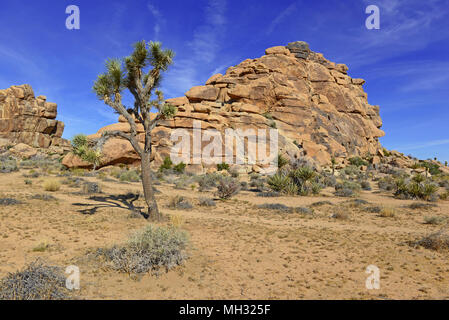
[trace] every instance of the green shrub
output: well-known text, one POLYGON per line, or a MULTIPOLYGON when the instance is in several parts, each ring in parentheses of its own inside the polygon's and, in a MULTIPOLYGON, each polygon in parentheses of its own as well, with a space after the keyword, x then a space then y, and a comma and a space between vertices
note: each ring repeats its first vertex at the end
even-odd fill
POLYGON ((17 163, 17 162, 14 158, 1 156, 0 159, 0 173, 9 173, 14 172, 19 170, 17 163))
POLYGON ((163 164, 160 166, 159 171, 161 171, 161 172, 165 170, 168 170, 172 168, 173 164, 170 158, 171 157, 165 157, 163 161, 163 164))
POLYGON ((292 182, 290 178, 290 177, 287 176, 279 173, 276 174, 271 176, 267 178, 267 183, 271 190, 279 192, 284 192, 288 185, 292 182))
POLYGON ((225 163, 220 163, 222 164, 217 164, 217 170, 220 171, 228 171, 230 167, 229 164, 225 163))
POLYGON ((184 173, 186 166, 186 164, 182 162, 180 162, 180 163, 174 166, 173 169, 175 172, 179 174, 184 173))
POLYGON ((362 166, 367 166, 369 163, 361 158, 357 156, 357 157, 348 158, 351 165, 359 167, 362 166))
POLYGON ((439 168, 440 166, 434 163, 430 162, 424 162, 420 164, 422 165, 421 166, 427 169, 428 172, 432 175, 438 175, 442 172, 441 171, 439 168))
POLYGON ((139 172, 136 170, 121 170, 118 177, 120 181, 125 182, 137 182, 141 181, 141 177, 140 172, 139 172))
POLYGON ((279 153, 277 161, 278 165, 279 170, 280 169, 282 168, 289 163, 288 159, 287 159, 280 154, 279 153))
POLYGON ((199 189, 201 192, 209 190, 216 187, 218 182, 218 180, 222 177, 218 174, 204 174, 206 175, 202 175, 197 178, 198 180, 199 189))
POLYGON ((157 273, 162 267, 167 272, 176 266, 183 264, 187 257, 188 237, 186 233, 178 228, 172 227, 163 227, 148 225, 148 226, 132 235, 126 244, 119 246, 116 245, 109 249, 99 249, 96 254, 105 258, 108 263, 108 266, 115 270, 122 272, 139 274, 148 272, 157 273))

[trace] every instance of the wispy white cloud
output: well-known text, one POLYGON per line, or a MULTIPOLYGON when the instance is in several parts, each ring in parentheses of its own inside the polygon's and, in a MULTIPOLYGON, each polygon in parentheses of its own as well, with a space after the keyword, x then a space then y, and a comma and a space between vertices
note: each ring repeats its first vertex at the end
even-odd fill
POLYGON ((175 61, 174 67, 172 68, 167 76, 167 85, 163 88, 168 97, 178 95, 185 92, 193 86, 200 85, 205 74, 210 74, 212 68, 216 68, 216 66, 211 66, 212 63, 216 64, 219 53, 222 48, 222 41, 227 22, 225 14, 226 12, 226 1, 218 0, 210 0, 205 8, 204 15, 204 23, 197 27, 194 31, 192 40, 187 43, 188 52, 183 52, 182 57, 175 61))
POLYGON ((290 15, 295 12, 297 8, 297 4, 298 3, 294 2, 291 4, 276 16, 271 23, 270 23, 266 32, 267 35, 271 34, 279 24, 280 24, 290 15))
POLYGON ((153 30, 154 34, 154 38, 158 41, 160 33, 162 27, 165 23, 165 19, 160 11, 156 6, 151 3, 148 3, 147 6, 148 9, 152 15, 154 19, 154 26, 153 30))
POLYGON ((442 139, 438 140, 434 140, 420 143, 411 145, 408 145, 396 148, 399 150, 412 150, 428 148, 430 147, 444 145, 449 144, 449 139, 442 139))

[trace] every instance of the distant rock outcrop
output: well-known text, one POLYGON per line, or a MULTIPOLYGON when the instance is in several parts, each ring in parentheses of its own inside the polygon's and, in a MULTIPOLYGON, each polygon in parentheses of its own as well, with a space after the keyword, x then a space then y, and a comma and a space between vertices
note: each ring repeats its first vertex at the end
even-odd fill
POLYGON ((47 102, 45 96, 39 96, 35 98, 33 90, 30 85, 26 85, 14 86, 0 91, 0 137, 8 141, 12 144, 16 144, 23 143, 36 148, 47 148, 51 146, 68 146, 69 142, 62 138, 65 123, 55 120, 57 115, 57 106, 55 103, 47 102))
MULTIPOLYGON (((228 68, 225 74, 215 74, 202 86, 193 87, 182 97, 166 100, 179 108, 174 119, 161 122, 153 133, 154 145, 154 164, 160 164, 163 158, 169 155, 172 144, 170 137, 171 130, 177 128, 192 128, 194 119, 200 121, 203 128, 214 128, 221 132, 226 128, 259 129, 275 127, 279 130, 279 150, 292 158, 309 157, 322 166, 330 165, 332 157, 339 163, 343 163, 351 156, 368 156, 377 162, 382 154, 378 138, 385 134, 381 129, 382 121, 379 115, 379 107, 370 105, 363 89, 364 79, 352 79, 347 73, 349 68, 343 64, 337 64, 324 58, 322 54, 310 51, 308 44, 304 42, 294 42, 284 46, 279 46, 266 49, 265 54, 259 58, 245 60, 236 66, 228 68)), ((128 141, 113 139, 104 147, 108 155, 102 165, 137 162, 138 158, 128 141)), ((129 126, 124 122, 112 125, 114 130, 129 130, 129 126)), ((109 128, 107 127, 100 130, 93 138, 109 128)))

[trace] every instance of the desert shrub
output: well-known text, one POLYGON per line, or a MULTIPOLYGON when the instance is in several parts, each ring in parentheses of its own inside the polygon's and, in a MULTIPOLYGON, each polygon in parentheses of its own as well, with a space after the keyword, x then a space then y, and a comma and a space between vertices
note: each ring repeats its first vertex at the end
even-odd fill
POLYGON ((413 181, 417 183, 421 183, 425 181, 426 179, 426 177, 424 175, 420 174, 415 174, 417 175, 413 176, 412 181, 413 181))
POLYGON ((221 199, 229 199, 240 191, 240 186, 239 182, 235 179, 231 177, 224 177, 218 181, 217 190, 217 196, 221 199))
POLYGON ((277 160, 278 168, 280 169, 282 168, 289 163, 289 160, 281 155, 282 154, 279 154, 277 160))
POLYGON ((299 189, 297 185, 292 182, 294 181, 290 181, 286 186, 283 192, 288 195, 297 195, 299 193, 299 189))
POLYGON ((314 214, 314 210, 310 208, 304 207, 295 207, 294 210, 296 213, 307 215, 312 215, 314 214))
POLYGON ((283 204, 277 203, 269 203, 265 204, 262 204, 257 206, 258 208, 268 210, 280 211, 287 212, 291 212, 292 210, 291 208, 283 204))
POLYGON ((428 201, 437 201, 437 195, 438 187, 436 184, 429 182, 424 182, 418 183, 417 181, 413 181, 408 183, 403 181, 397 188, 394 194, 396 198, 403 199, 420 199, 428 201))
POLYGON ((202 206, 211 207, 215 207, 216 205, 215 201, 213 199, 209 198, 200 197, 199 200, 199 205, 202 206))
POLYGON ((77 177, 67 177, 66 179, 62 180, 62 184, 67 185, 72 188, 77 188, 81 187, 82 184, 85 183, 85 180, 81 178, 77 177))
POLYGON ((236 178, 238 178, 240 176, 239 171, 235 168, 231 168, 229 171, 229 172, 231 176, 231 177, 236 178))
POLYGON ((95 182, 87 182, 83 184, 81 191, 84 194, 92 194, 101 193, 101 188, 99 184, 95 182))
POLYGON ((367 166, 368 164, 368 162, 359 157, 353 157, 348 159, 350 164, 354 166, 360 167, 361 166, 367 166))
POLYGON ((326 205, 333 205, 333 203, 329 201, 325 200, 324 201, 320 201, 312 203, 311 205, 312 207, 316 207, 326 205))
POLYGON ((31 170, 27 173, 26 173, 22 175, 26 178, 36 178, 40 177, 40 173, 34 170, 31 170))
POLYGON ((270 191, 266 191, 268 192, 261 192, 257 193, 257 196, 260 197, 279 197, 281 194, 278 192, 270 191))
POLYGON ((120 181, 125 182, 137 182, 141 181, 141 177, 140 172, 139 172, 136 170, 122 170, 119 175, 118 178, 120 181))
POLYGON ((441 200, 448 200, 449 198, 449 190, 447 191, 446 191, 440 194, 439 197, 441 200))
POLYGON ((316 182, 311 182, 310 185, 310 192, 315 195, 317 195, 321 192, 322 188, 322 185, 320 183, 316 182))
POLYGON ((6 277, 0 280, 0 300, 60 300, 69 298, 68 290, 66 288, 66 279, 62 270, 58 267, 45 265, 41 261, 37 260, 27 266, 22 270, 13 273, 9 273, 6 277))
POLYGON ((442 224, 446 219, 442 217, 434 216, 430 216, 432 217, 426 217, 424 218, 424 222, 425 224, 438 225, 442 224))
POLYGON ((222 164, 217 164, 217 170, 220 171, 229 171, 230 166, 228 165, 230 164, 224 163, 220 163, 222 164))
POLYGON ((4 206, 17 205, 22 203, 21 201, 11 198, 0 198, 0 206, 4 206))
POLYGON ((376 213, 380 214, 380 213, 382 210, 383 209, 379 206, 369 206, 364 209, 367 212, 372 213, 376 213))
POLYGON ((435 250, 436 251, 445 250, 449 249, 449 234, 447 230, 445 229, 440 230, 440 231, 432 233, 417 241, 413 243, 411 243, 415 246, 421 246, 427 249, 435 250))
POLYGON ((45 191, 53 192, 58 191, 60 190, 61 184, 58 180, 53 179, 49 179, 49 180, 44 181, 43 186, 45 191))
POLYGON ((47 194, 36 194, 31 196, 31 199, 46 201, 56 201, 57 199, 51 195, 47 194))
POLYGON ((298 188, 298 194, 306 196, 312 193, 318 193, 321 189, 317 182, 314 180, 317 176, 316 172, 311 167, 305 166, 303 167, 299 167, 289 172, 288 176, 291 180, 298 188))
POLYGON ((413 209, 424 210, 428 210, 433 208, 437 206, 438 205, 428 203, 424 203, 416 202, 418 203, 413 203, 407 206, 408 208, 413 209))
POLYGON ((199 176, 197 179, 200 191, 206 191, 216 187, 219 179, 220 179, 220 175, 218 174, 204 174, 206 175, 199 176))
POLYGON ((180 162, 180 163, 174 166, 173 168, 174 172, 179 174, 184 173, 186 166, 186 164, 182 162, 180 162))
POLYGON ((17 163, 17 162, 14 158, 1 156, 0 159, 0 173, 7 173, 14 172, 19 170, 17 163))
POLYGON ((177 209, 186 210, 191 209, 194 207, 193 206, 189 201, 189 200, 182 196, 177 195, 177 196, 172 197, 169 202, 168 207, 172 209, 177 209))
POLYGON ((26 185, 32 185, 32 180, 28 179, 25 179, 24 182, 26 185))
POLYGON ((257 192, 261 192, 264 191, 265 187, 265 182, 267 181, 261 177, 257 177, 259 178, 251 179, 251 180, 249 184, 252 190, 257 192))
POLYGON ((342 197, 351 197, 355 195, 354 190, 349 188, 342 188, 337 190, 336 190, 334 194, 337 196, 342 197))
POLYGON ((337 184, 337 180, 335 176, 333 175, 324 175, 321 180, 323 185, 327 187, 333 187, 337 184))
POLYGON ((427 169, 428 172, 432 175, 438 175, 442 172, 441 171, 439 168, 440 166, 432 162, 425 162, 421 163, 421 166, 427 169))
POLYGON ((161 269, 165 269, 166 272, 178 265, 182 265, 187 258, 188 237, 186 233, 178 228, 170 227, 163 227, 148 225, 148 226, 132 235, 126 243, 122 245, 117 245, 107 249, 97 249, 97 255, 105 258, 108 263, 107 265, 114 270, 122 272, 139 274, 150 272, 157 274, 161 269))
POLYGON ((361 183, 360 184, 362 189, 366 191, 371 191, 372 189, 369 181, 361 181, 361 183))
POLYGON ((378 185, 379 189, 387 191, 391 191, 394 190, 395 186, 394 180, 392 177, 388 176, 380 179, 379 178, 378 185))
POLYGON ((345 175, 352 176, 356 176, 360 174, 360 168, 354 165, 348 165, 350 166, 346 166, 343 170, 343 172, 345 175))
POLYGON ((163 161, 163 164, 160 166, 159 171, 162 172, 162 171, 171 169, 173 165, 173 163, 170 158, 171 157, 165 157, 163 161))
POLYGON ((271 176, 267 178, 267 183, 271 190, 278 192, 284 192, 284 191, 288 184, 292 182, 290 178, 290 177, 287 176, 279 173, 276 174, 271 176))
POLYGON ((331 218, 332 218, 340 220, 348 220, 350 217, 349 213, 347 211, 340 208, 337 208, 335 212, 331 214, 331 218))

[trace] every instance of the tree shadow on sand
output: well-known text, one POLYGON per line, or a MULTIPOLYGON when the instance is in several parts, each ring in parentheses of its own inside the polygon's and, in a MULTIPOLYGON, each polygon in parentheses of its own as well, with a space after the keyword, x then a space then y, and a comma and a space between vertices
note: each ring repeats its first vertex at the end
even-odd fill
POLYGON ((74 206, 86 207, 90 207, 90 208, 83 209, 77 211, 83 214, 90 215, 94 214, 101 208, 114 208, 127 209, 132 212, 137 213, 141 215, 146 219, 148 218, 148 214, 141 211, 142 207, 135 207, 134 202, 138 200, 141 194, 137 193, 133 193, 131 192, 126 194, 120 195, 96 196, 92 196, 87 199, 89 200, 98 202, 98 204, 74 203, 74 206))

